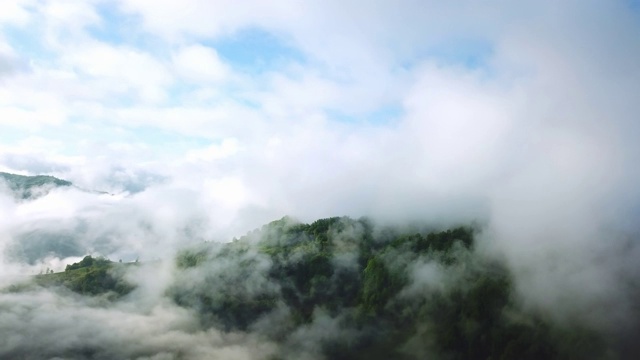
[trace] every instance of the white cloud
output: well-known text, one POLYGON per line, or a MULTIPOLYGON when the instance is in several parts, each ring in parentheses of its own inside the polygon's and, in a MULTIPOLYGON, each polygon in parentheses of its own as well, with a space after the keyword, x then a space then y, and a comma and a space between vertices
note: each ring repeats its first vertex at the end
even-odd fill
POLYGON ((193 136, 198 136, 215 139, 239 135, 249 136, 261 127, 258 123, 262 118, 252 109, 233 103, 223 103, 218 106, 204 107, 164 107, 150 108, 140 107, 129 109, 116 109, 111 120, 124 126, 140 126, 145 125, 193 136))
POLYGON ((12 0, 8 1, 5 1, 0 4, 0 25, 5 24, 25 25, 29 21, 31 17, 29 12, 26 8, 34 5, 37 2, 33 0, 12 0))
POLYGON ((223 140, 221 144, 215 144, 208 147, 202 149, 192 150, 187 153, 186 156, 187 161, 195 162, 202 161, 209 162, 215 160, 223 159, 234 155, 240 150, 240 146, 238 141, 234 138, 229 138, 223 140))
POLYGON ((83 75, 89 76, 90 80, 98 81, 98 85, 107 86, 110 91, 117 93, 126 93, 129 89, 133 89, 143 102, 157 102, 166 99, 166 87, 173 83, 173 78, 165 65, 155 57, 140 50, 124 47, 117 47, 95 42, 86 44, 79 48, 71 49, 69 53, 63 55, 63 62, 83 75))
POLYGON ((295 2, 288 1, 275 4, 268 4, 261 1, 254 1, 246 2, 240 5, 227 0, 215 1, 191 0, 180 4, 169 2, 157 2, 145 0, 137 1, 121 0, 120 5, 123 10, 135 14, 141 14, 145 29, 170 39, 182 38, 182 33, 188 33, 202 37, 216 36, 226 32, 234 32, 237 28, 249 24, 259 24, 276 22, 294 14, 297 7, 295 2))
POLYGON ((229 70, 225 64, 221 60, 214 49, 199 45, 192 45, 179 49, 173 60, 179 74, 185 77, 188 81, 199 82, 215 82, 223 80, 228 76, 229 70))
POLYGON ((50 23, 48 25, 57 28, 64 28, 77 31, 88 25, 93 25, 97 26, 101 25, 102 20, 90 2, 79 2, 65 0, 53 2, 45 3, 41 11, 42 16, 50 23))
POLYGON ((505 152, 508 148, 508 137, 512 128, 520 125, 517 112, 517 99, 510 93, 510 89, 501 89, 499 84, 492 82, 483 83, 481 75, 431 66, 425 66, 418 76, 405 101, 407 116, 405 121, 408 151, 423 153, 424 157, 415 172, 422 174, 430 181, 425 186, 437 188, 443 186, 450 189, 463 189, 468 186, 486 187, 501 170, 509 156, 505 152))
MULTIPOLYGON (((240 232, 287 213, 307 220, 330 215, 372 215, 385 219, 427 218, 452 222, 488 217, 497 249, 508 256, 542 302, 553 302, 567 286, 576 291, 591 278, 603 284, 586 289, 597 300, 617 285, 612 279, 618 268, 607 263, 589 268, 596 253, 606 258, 622 245, 617 237, 603 245, 603 229, 625 224, 636 231, 635 215, 622 210, 636 208, 639 200, 637 160, 640 155, 638 115, 640 44, 637 39, 638 22, 617 2, 578 4, 570 1, 557 3, 492 1, 449 4, 433 1, 268 3, 188 0, 184 2, 120 1, 121 8, 142 22, 122 44, 113 45, 91 37, 82 27, 102 22, 90 6, 63 4, 63 9, 37 12, 57 29, 48 35, 55 39, 42 45, 53 54, 35 56, 23 48, 6 46, 1 51, 28 65, 28 71, 0 79, 0 126, 48 138, 66 133, 75 150, 74 156, 64 156, 65 149, 48 144, 22 144, 31 151, 22 151, 7 145, 0 160, 18 170, 45 169, 99 189, 124 190, 123 183, 152 173, 172 180, 124 201, 122 213, 107 211, 105 224, 124 222, 121 242, 140 248, 151 244, 137 242, 146 233, 128 220, 145 222, 157 217, 167 223, 153 229, 153 234, 173 234, 193 217, 203 216, 207 235, 240 232), (303 62, 253 75, 235 75, 233 62, 224 63, 210 42, 245 28, 259 28, 273 33, 304 54, 303 62), (491 50, 477 70, 436 58, 428 53, 436 45, 463 39, 485 41, 491 50), (403 110, 393 122, 377 124, 336 120, 331 111, 347 115, 362 115, 391 104, 403 110), (557 253, 565 254, 566 265, 543 261, 557 253), (197 139, 177 144, 156 134, 197 139)), ((12 2, 0 21, 25 24, 31 15, 12 2)), ((172 236, 160 236, 160 241, 173 242, 172 236)), ((80 205, 72 214, 87 210, 80 205)))
POLYGON ((35 111, 12 107, 0 107, 0 125, 6 125, 4 126, 23 128, 31 130, 37 130, 47 125, 61 125, 66 119, 66 114, 63 109, 40 109, 35 111))

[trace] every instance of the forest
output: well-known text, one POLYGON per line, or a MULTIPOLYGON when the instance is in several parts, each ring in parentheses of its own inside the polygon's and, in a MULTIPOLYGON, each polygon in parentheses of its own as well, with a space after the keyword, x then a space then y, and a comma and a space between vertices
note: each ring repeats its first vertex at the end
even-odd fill
POLYGON ((57 187, 68 187, 73 185, 71 182, 59 179, 52 176, 43 175, 33 176, 26 176, 2 172, 0 172, 0 182, 4 182, 17 198, 25 200, 28 199, 32 199, 46 194, 49 189, 57 187))
MULTIPOLYGON (((476 252, 476 229, 467 225, 446 230, 412 227, 375 226, 366 218, 356 220, 345 217, 325 218, 306 225, 285 216, 228 243, 208 242, 180 251, 174 260, 173 277, 164 291, 165 297, 179 306, 196 314, 200 328, 218 330, 229 333, 251 333, 280 345, 273 359, 298 358, 311 351, 322 359, 603 359, 616 358, 605 336, 583 322, 557 322, 546 312, 525 307, 514 287, 514 279, 505 264, 476 252)), ((87 256, 82 261, 68 266, 64 272, 37 276, 35 281, 40 285, 66 288, 87 296, 105 296, 114 303, 126 299, 135 287, 123 275, 132 265, 87 256)))

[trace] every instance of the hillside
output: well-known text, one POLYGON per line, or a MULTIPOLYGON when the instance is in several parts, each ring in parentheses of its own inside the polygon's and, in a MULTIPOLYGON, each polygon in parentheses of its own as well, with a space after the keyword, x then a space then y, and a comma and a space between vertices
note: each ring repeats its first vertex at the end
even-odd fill
MULTIPOLYGON (((175 259, 175 270, 162 296, 180 307, 194 312, 202 329, 217 329, 226 333, 250 333, 278 344, 280 349, 276 359, 302 358, 311 353, 327 359, 601 359, 611 355, 606 338, 581 322, 557 324, 548 315, 525 308, 514 291, 514 277, 501 262, 482 257, 475 252, 475 233, 473 227, 461 227, 445 230, 391 227, 375 227, 366 219, 356 220, 336 217, 305 224, 286 218, 268 224, 226 244, 208 243, 181 251, 175 259)), ((86 296, 106 294, 115 302, 133 290, 133 286, 121 280, 127 266, 106 260, 87 257, 83 261, 69 266, 65 272, 38 276, 34 281, 43 286, 63 286, 86 296)))
POLYGON ((431 357, 438 359, 588 359, 604 357, 604 344, 598 334, 579 324, 559 326, 540 313, 525 311, 514 292, 513 277, 502 263, 480 257, 474 251, 474 230, 465 226, 438 232, 393 228, 375 229, 366 219, 330 218, 303 225, 285 217, 226 245, 210 244, 199 249, 186 251, 178 256, 177 263, 182 270, 168 293, 179 305, 198 310, 204 326, 220 326, 229 331, 255 329, 270 323, 260 334, 284 343, 289 352, 297 351, 296 335, 324 320, 332 330, 322 336, 317 345, 324 356, 330 359, 409 359, 431 357))
POLYGON ((38 197, 47 193, 50 189, 58 187, 66 187, 74 185, 71 182, 59 179, 52 176, 41 175, 33 176, 27 176, 0 172, 0 181, 5 182, 10 190, 19 198, 26 199, 30 199, 38 197))
POLYGON ((131 291, 133 287, 123 279, 126 268, 129 264, 116 263, 104 258, 94 258, 90 256, 85 256, 82 261, 67 266, 64 272, 43 274, 35 277, 35 283, 41 286, 50 287, 65 287, 73 291, 83 295, 95 295, 108 294, 117 297, 125 295, 131 291))

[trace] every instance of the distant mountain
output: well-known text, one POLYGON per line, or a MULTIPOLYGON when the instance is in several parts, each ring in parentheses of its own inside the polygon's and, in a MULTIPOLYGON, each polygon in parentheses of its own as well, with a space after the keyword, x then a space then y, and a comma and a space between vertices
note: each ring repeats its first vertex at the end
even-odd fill
POLYGON ((45 175, 27 176, 0 172, 0 182, 5 182, 10 190, 12 190, 18 198, 27 199, 32 199, 44 195, 54 188, 73 186, 71 182, 54 177, 45 175))

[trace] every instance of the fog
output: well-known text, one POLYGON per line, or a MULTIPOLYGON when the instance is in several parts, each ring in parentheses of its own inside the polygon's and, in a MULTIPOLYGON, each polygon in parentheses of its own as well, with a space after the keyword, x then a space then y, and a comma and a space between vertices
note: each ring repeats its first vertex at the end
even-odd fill
MULTIPOLYGON (((193 287, 210 286, 207 275, 230 272, 238 263, 220 261, 205 274, 175 271, 174 262, 178 250, 207 243, 226 243, 286 214, 307 223, 327 216, 369 217, 375 224, 442 229, 467 223, 478 227, 476 256, 504 261, 514 277, 517 296, 526 308, 545 313, 559 323, 583 322, 613 336, 625 347, 639 337, 640 242, 637 219, 640 214, 640 142, 640 103, 635 99, 640 91, 640 15, 634 2, 538 2, 443 5, 432 2, 368 3, 321 2, 302 6, 286 3, 266 9, 258 4, 238 6, 225 16, 226 2, 189 2, 196 11, 180 12, 169 3, 117 1, 117 13, 140 17, 136 36, 152 39, 169 54, 163 57, 133 41, 114 47, 89 30, 92 21, 104 27, 97 0, 81 6, 66 3, 59 12, 40 1, 13 1, 0 16, 0 93, 0 170, 25 175, 48 174, 73 182, 76 187, 56 188, 35 199, 19 199, 0 183, 0 285, 5 288, 52 268, 56 273, 88 254, 126 262, 140 261, 142 266, 126 276, 139 288, 117 302, 41 288, 0 294, 0 355, 30 358, 203 358, 266 359, 282 351, 297 359, 322 357, 318 339, 348 337, 339 319, 318 310, 307 327, 270 330, 289 334, 280 344, 265 336, 265 328, 287 317, 284 306, 246 331, 226 331, 222 326, 203 326, 197 313, 168 300, 165 292, 180 281, 193 287), (217 39, 253 26, 277 35, 306 60, 251 75, 216 51, 206 59, 220 62, 213 73, 198 72, 188 56, 209 53, 184 50, 195 39, 217 39), (18 47, 7 29, 25 27, 39 20, 41 46, 58 55, 52 60, 18 47), (99 64, 97 54, 110 54, 116 70, 99 64), (489 49, 467 55, 469 42, 489 49), (373 115, 397 108, 381 122, 373 115)), ((412 294, 447 283, 453 276, 433 262, 409 259, 413 282, 403 293, 412 294)), ((274 285, 263 278, 270 260, 254 252, 260 268, 242 280, 265 292, 274 285)), ((354 263, 347 252, 333 264, 336 268, 354 263)))

